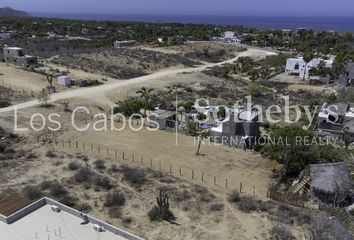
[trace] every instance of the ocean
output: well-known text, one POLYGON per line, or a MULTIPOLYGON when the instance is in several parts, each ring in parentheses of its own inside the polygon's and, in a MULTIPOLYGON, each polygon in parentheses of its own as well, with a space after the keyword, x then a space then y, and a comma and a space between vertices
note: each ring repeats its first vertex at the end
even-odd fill
POLYGON ((85 14, 63 13, 31 13, 32 16, 39 17, 45 17, 69 19, 92 20, 102 20, 125 21, 132 21, 154 23, 181 23, 204 24, 229 25, 238 25, 263 29, 284 29, 307 28, 319 31, 324 30, 328 31, 347 32, 354 32, 354 17, 292 17, 254 16, 256 17, 248 16, 222 16, 180 15, 152 15, 106 14, 85 14))

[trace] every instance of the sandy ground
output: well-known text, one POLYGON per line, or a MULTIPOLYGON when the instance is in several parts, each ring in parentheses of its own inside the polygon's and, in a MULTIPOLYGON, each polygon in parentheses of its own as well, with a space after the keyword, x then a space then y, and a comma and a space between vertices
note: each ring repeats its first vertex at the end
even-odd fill
MULTIPOLYGON (((105 98, 105 93, 111 91, 115 89, 134 84, 141 84, 141 86, 146 86, 148 82, 154 81, 156 79, 162 78, 182 73, 187 73, 200 72, 210 67, 220 66, 226 63, 232 63, 240 57, 243 56, 265 56, 270 53, 264 50, 254 49, 251 48, 246 51, 242 52, 236 57, 219 63, 211 64, 204 65, 200 67, 194 68, 172 69, 162 70, 156 73, 132 79, 128 81, 120 81, 93 87, 76 89, 74 90, 56 93, 52 94, 50 100, 52 102, 58 101, 64 99, 79 97, 85 98, 96 99, 100 104, 107 105, 111 106, 113 103, 105 98)), ((13 111, 16 106, 19 109, 26 108, 38 105, 38 100, 28 102, 6 108, 0 109, 0 113, 8 111, 13 111)))
MULTIPOLYGON (((129 129, 119 132, 97 132, 89 131, 82 133, 73 131, 69 127, 69 132, 65 132, 56 136, 58 141, 71 139, 71 148, 66 141, 64 148, 61 144, 52 148, 47 145, 40 146, 33 141, 24 146, 35 150, 36 156, 44 155, 46 151, 50 149, 57 152, 57 158, 41 157, 37 160, 21 161, 3 176, 6 177, 6 185, 2 184, 2 188, 12 187, 16 189, 29 183, 37 184, 44 180, 53 180, 57 179, 65 183, 70 177, 72 173, 66 169, 64 164, 74 161, 78 153, 88 156, 91 164, 96 159, 104 159, 107 166, 114 164, 122 164, 144 168, 150 168, 150 159, 154 160, 152 169, 159 170, 159 164, 161 160, 161 170, 164 174, 174 176, 181 180, 170 182, 169 187, 192 189, 195 184, 205 187, 216 196, 215 202, 224 203, 224 210, 217 212, 210 212, 209 208, 210 204, 197 201, 193 204, 187 202, 180 205, 172 199, 171 208, 177 215, 179 225, 173 225, 166 223, 151 223, 147 218, 146 213, 154 203, 157 192, 157 186, 151 183, 143 189, 130 196, 127 205, 124 209, 123 216, 132 216, 134 220, 132 225, 122 226, 122 220, 118 220, 108 217, 106 210, 102 208, 99 202, 99 208, 94 208, 91 214, 103 220, 113 223, 117 226, 148 239, 174 239, 198 239, 202 240, 223 239, 264 239, 272 225, 272 223, 265 213, 257 212, 247 214, 230 205, 227 200, 227 193, 239 188, 241 181, 243 185, 243 196, 254 196, 258 199, 267 200, 266 192, 271 181, 272 162, 264 159, 259 155, 248 151, 219 146, 202 146, 201 152, 202 156, 195 156, 196 148, 192 137, 178 135, 176 145, 176 137, 174 133, 162 131, 151 132, 146 130, 136 132, 129 129), (75 147, 75 140, 79 141, 79 149, 75 147), (90 144, 94 144, 94 152, 90 151, 90 144), (117 149, 119 155, 117 159, 113 149, 117 149), (105 146, 109 147, 109 157, 107 155, 105 146), (125 154, 125 160, 121 159, 123 150, 125 154), (184 205, 192 210, 184 211, 184 205), (226 177, 229 185, 225 187, 226 177), (181 166, 182 176, 178 173, 181 166), (192 180, 192 168, 195 172, 192 180), (97 152, 100 144, 101 153, 97 152), (85 151, 82 144, 85 140, 85 151), (201 175, 203 171, 204 175, 203 182, 201 175), (141 156, 143 156, 143 164, 141 164, 141 156), (216 184, 214 184, 214 176, 216 176, 216 184), (62 162, 61 166, 56 164, 62 162), (172 167, 170 174, 170 163, 172 167)), ((38 110, 46 115, 53 112, 62 114, 61 122, 66 125, 70 120, 70 113, 61 113, 60 107, 50 109, 36 108, 22 109, 20 116, 20 122, 27 121, 29 116, 38 110)), ((103 192, 97 192, 74 185, 70 191, 74 191, 77 197, 92 205, 102 197, 103 192), (87 194, 90 198, 86 199, 87 194)), ((0 119, 1 126, 12 126, 12 116, 0 119)), ((128 192, 132 191, 131 187, 124 185, 128 192)), ((120 180, 116 179, 120 184, 125 184, 120 180)), ((95 108, 90 104, 90 110, 95 108)), ((33 137, 37 134, 29 134, 33 137)))
POLYGON ((23 70, 23 69, 16 67, 13 65, 2 63, 0 63, 0 72, 4 75, 0 75, 0 85, 4 84, 7 86, 11 85, 11 88, 17 87, 17 88, 22 90, 23 89, 27 91, 32 91, 37 92, 49 85, 45 77, 39 74, 23 70))

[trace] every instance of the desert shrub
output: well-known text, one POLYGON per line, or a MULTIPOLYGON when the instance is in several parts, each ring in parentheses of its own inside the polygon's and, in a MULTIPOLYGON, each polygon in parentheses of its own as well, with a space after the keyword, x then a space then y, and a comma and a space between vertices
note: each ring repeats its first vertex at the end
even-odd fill
POLYGON ((38 186, 33 185, 29 185, 25 187, 24 187, 22 191, 25 197, 26 197, 31 200, 36 200, 44 196, 41 190, 38 186))
POLYGON ((54 151, 50 150, 49 149, 46 153, 46 156, 52 158, 58 157, 57 156, 57 155, 54 151))
POLYGON ((120 207, 112 206, 114 207, 109 207, 108 213, 109 217, 113 218, 117 218, 117 219, 121 217, 123 215, 122 213, 122 209, 120 207))
POLYGON ((74 171, 78 169, 79 169, 80 166, 78 166, 80 165, 75 162, 72 162, 68 164, 68 166, 69 170, 74 171))
POLYGON ((197 187, 196 185, 194 189, 195 191, 195 192, 199 194, 199 197, 202 202, 210 202, 216 197, 208 191, 209 190, 204 187, 202 187, 197 185, 197 187))
POLYGON ((74 175, 74 180, 79 183, 84 182, 89 180, 91 173, 89 169, 85 167, 84 168, 80 168, 78 172, 74 175))
POLYGON ((258 210, 257 209, 254 199, 253 199, 249 197, 244 197, 244 199, 243 197, 239 203, 238 208, 242 211, 248 213, 254 211, 258 210))
POLYGON ((91 211, 92 209, 92 208, 89 204, 85 203, 78 203, 80 204, 76 204, 76 208, 79 210, 83 212, 87 212, 86 213, 91 211))
POLYGON ((112 185, 109 179, 106 177, 97 176, 94 180, 94 184, 98 186, 102 187, 108 190, 112 188, 112 185))
POLYGON ((160 211, 158 206, 154 206, 153 208, 149 210, 148 215, 148 216, 151 222, 152 221, 156 221, 160 220, 160 211))
POLYGON ((213 211, 222 211, 224 208, 224 204, 220 203, 214 203, 210 205, 210 210, 213 211))
POLYGON ((46 190, 50 188, 52 184, 52 182, 50 181, 43 181, 40 185, 40 186, 42 190, 46 190))
POLYGON ((118 172, 118 170, 119 170, 117 165, 113 164, 112 163, 110 170, 112 172, 118 172))
POLYGON ((231 203, 235 203, 240 201, 240 196, 238 192, 236 191, 231 192, 228 196, 228 201, 231 203))
POLYGON ((6 149, 6 145, 4 144, 0 144, 0 153, 3 153, 6 149))
POLYGON ((353 239, 352 235, 350 233, 342 223, 336 219, 332 219, 328 218, 322 215, 318 215, 314 217, 313 216, 310 227, 311 240, 330 240, 334 239, 349 240, 353 239))
POLYGON ((78 199, 72 196, 68 195, 65 195, 61 197, 60 196, 59 200, 62 204, 67 205, 67 206, 75 208, 78 201, 78 199))
POLYGON ((67 194, 67 190, 59 183, 58 182, 51 184, 51 186, 49 187, 50 193, 51 195, 55 197, 62 196, 66 195, 67 194))
POLYGON ((295 239, 287 227, 283 225, 275 225, 271 230, 270 232, 272 236, 271 239, 278 240, 291 240, 295 239))
POLYGON ((124 194, 116 191, 117 192, 109 193, 106 196, 105 205, 106 207, 119 206, 124 206, 126 200, 124 194))
POLYGON ((105 169, 105 162, 102 160, 98 160, 94 162, 96 169, 102 170, 105 169))
POLYGON ((131 217, 124 217, 123 220, 122 220, 125 225, 128 225, 132 223, 133 222, 133 218, 131 217))
POLYGON ((131 168, 127 166, 123 166, 121 167, 121 171, 123 174, 123 179, 133 184, 141 185, 141 184, 145 183, 146 179, 146 175, 144 170, 143 169, 131 168))

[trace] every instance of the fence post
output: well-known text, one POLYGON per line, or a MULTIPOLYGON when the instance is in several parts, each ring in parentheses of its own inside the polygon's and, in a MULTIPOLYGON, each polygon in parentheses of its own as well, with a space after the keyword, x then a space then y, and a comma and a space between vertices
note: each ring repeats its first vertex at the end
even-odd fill
POLYGON ((150 160, 150 167, 152 168, 153 167, 152 158, 150 160))
POLYGON ((253 187, 253 193, 255 196, 256 193, 256 189, 254 185, 253 187))
POLYGON ((85 142, 83 142, 83 149, 85 152, 85 142))
POLYGON ((124 150, 122 154, 122 159, 125 160, 125 155, 124 150))
POLYGON ((161 171, 161 161, 159 161, 159 171, 161 171))
POLYGON ((202 182, 204 182, 204 172, 202 172, 202 182))
POLYGON ((76 141, 76 149, 78 149, 78 141, 76 141))
POLYGON ((115 158, 117 158, 117 150, 115 148, 115 158))
POLYGON ((216 176, 214 176, 214 185, 216 185, 216 176))
POLYGON ((242 193, 242 190, 243 186, 242 182, 240 182, 240 193, 242 193))
POLYGON ((69 142, 69 149, 71 147, 71 143, 70 138, 68 144, 69 142))
POLYGON ((64 147, 65 146, 64 141, 62 138, 62 147, 64 147))
POLYGON ((107 156, 109 156, 109 148, 107 146, 107 156))
POLYGON ((194 170, 192 168, 192 179, 194 179, 194 170))
POLYGON ((98 144, 98 153, 100 153, 100 146, 98 144))
POLYGON ((170 173, 172 173, 172 164, 170 164, 170 173))
POLYGON ((229 188, 228 187, 228 179, 226 179, 225 182, 225 189, 229 188))
POLYGON ((143 165, 143 156, 141 156, 141 165, 143 165))
POLYGON ((91 142, 91 152, 93 152, 93 144, 91 142))

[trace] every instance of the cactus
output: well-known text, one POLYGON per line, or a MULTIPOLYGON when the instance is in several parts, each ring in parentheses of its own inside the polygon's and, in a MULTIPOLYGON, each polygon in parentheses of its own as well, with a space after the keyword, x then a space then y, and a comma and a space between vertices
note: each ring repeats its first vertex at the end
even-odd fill
POLYGON ((169 198, 167 193, 165 193, 161 190, 160 189, 159 197, 157 197, 157 204, 159 208, 160 217, 162 220, 169 221, 175 220, 175 216, 173 214, 169 209, 170 205, 169 204, 169 198))

